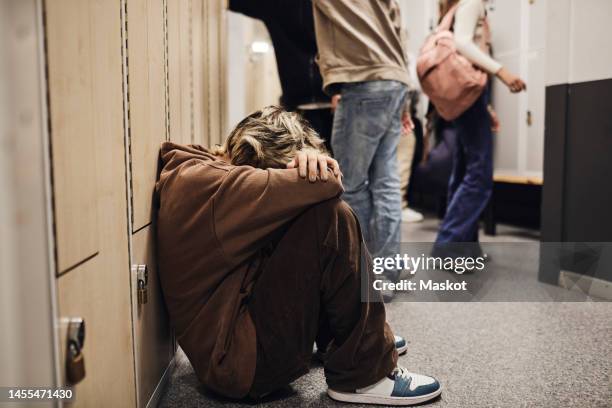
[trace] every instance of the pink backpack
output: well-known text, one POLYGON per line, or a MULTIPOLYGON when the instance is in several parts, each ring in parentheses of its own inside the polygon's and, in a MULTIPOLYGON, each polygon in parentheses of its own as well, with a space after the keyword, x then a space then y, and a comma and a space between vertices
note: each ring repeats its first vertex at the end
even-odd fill
POLYGON ((442 118, 449 121, 455 119, 468 109, 476 101, 483 91, 487 82, 487 74, 476 67, 464 57, 457 52, 453 32, 450 31, 457 5, 448 11, 436 29, 426 40, 417 59, 417 73, 423 92, 428 96, 442 118))

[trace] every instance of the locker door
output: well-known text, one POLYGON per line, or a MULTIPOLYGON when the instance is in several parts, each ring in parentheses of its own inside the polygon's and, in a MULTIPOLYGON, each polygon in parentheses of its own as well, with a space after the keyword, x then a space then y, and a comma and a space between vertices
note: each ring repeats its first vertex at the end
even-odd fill
MULTIPOLYGON (((71 216, 82 226, 64 236, 56 229, 56 243, 59 256, 62 252, 75 259, 82 254, 77 246, 61 249, 65 238, 95 242, 97 255, 62 273, 56 280, 59 318, 82 317, 87 325, 83 350, 86 377, 75 386, 76 402, 70 406, 86 407, 97 406, 130 407, 135 403, 134 368, 130 301, 128 244, 126 231, 127 219, 123 109, 120 1, 68 0, 45 2, 49 104, 51 109, 50 132, 54 158, 52 162, 54 197, 65 196, 55 203, 54 221, 59 225, 64 217, 71 216), (78 208, 91 202, 98 203, 96 210, 78 208), (87 185, 79 179, 87 172, 87 185), (84 190, 91 199, 83 200, 84 190)), ((67 329, 61 318, 58 325, 60 344, 59 369, 66 376, 67 329)))
POLYGON ((131 238, 131 266, 132 307, 137 404, 140 408, 146 406, 154 395, 154 391, 170 362, 174 353, 172 333, 158 278, 155 259, 155 215, 152 203, 157 172, 160 143, 168 138, 167 117, 166 38, 166 2, 157 0, 127 0, 124 31, 127 58, 129 125, 128 139, 130 159, 131 181, 130 189, 132 222, 130 230, 131 238), (146 285, 147 303, 140 303, 138 295, 138 264, 146 267, 148 275, 146 285))
POLYGON ((138 288, 138 265, 147 266, 147 281, 146 285, 147 297, 146 303, 139 303, 138 296, 134 296, 134 334, 136 369, 136 377, 138 400, 138 407, 146 407, 152 398, 157 399, 160 395, 153 392, 162 379, 174 356, 175 348, 167 310, 165 305, 157 271, 155 229, 154 224, 141 229, 132 236, 132 288, 138 288))
POLYGON ((205 146, 209 146, 209 133, 207 128, 208 114, 208 95, 205 87, 206 63, 206 45, 205 40, 207 36, 206 30, 205 11, 205 0, 192 0, 192 15, 191 13, 193 46, 191 51, 193 64, 192 70, 193 74, 193 115, 194 143, 205 146))
POLYGON ((527 128, 527 133, 525 165, 525 170, 528 175, 542 177, 543 171, 544 139, 545 99, 545 57, 544 50, 534 50, 529 53, 529 67, 527 79, 528 83, 527 98, 527 110, 525 120, 527 128))
POLYGON ((219 52, 219 69, 218 73, 219 79, 219 98, 216 104, 218 110, 219 130, 219 143, 223 143, 229 132, 227 125, 226 111, 224 108, 227 102, 227 92, 228 81, 227 70, 228 50, 227 17, 227 2, 223 0, 218 0, 218 9, 217 13, 219 24, 217 33, 219 52))
POLYGON ((47 8, 48 27, 47 32, 48 60, 49 66, 50 100, 51 136, 54 195, 57 271, 63 273, 96 256, 99 252, 96 189, 96 157, 95 152, 96 132, 92 126, 95 118, 93 87, 94 78, 92 74, 94 58, 89 30, 91 22, 89 3, 72 2, 57 4, 49 4, 47 8), (70 25, 63 22, 70 21, 70 25))
POLYGON ((542 178, 543 170, 544 136, 545 102, 546 51, 546 43, 547 21, 546 16, 547 0, 535 0, 529 2, 528 12, 529 18, 528 69, 527 79, 528 84, 527 93, 527 111, 525 115, 529 115, 527 126, 527 132, 525 168, 526 173, 542 178))
MULTIPOLYGON (((493 105, 498 115, 501 125, 501 129, 494 139, 495 146, 494 153, 494 159, 495 173, 500 173, 505 175, 512 174, 516 175, 519 167, 519 137, 525 124, 525 119, 524 114, 519 103, 519 98, 516 94, 511 94, 506 86, 499 79, 493 79, 493 105)), ((520 55, 513 54, 495 58, 505 67, 512 72, 519 72, 520 68, 520 55)))
MULTIPOLYGON (((522 172, 525 149, 524 144, 526 128, 525 120, 526 108, 526 98, 524 94, 518 95, 511 94, 502 82, 495 78, 492 83, 493 87, 493 105, 498 114, 501 124, 501 129, 495 140, 494 162, 496 174, 517 175, 522 172)), ((495 0, 490 2, 487 8, 492 32, 492 41, 495 58, 509 70, 523 77, 527 75, 524 69, 524 44, 526 40, 527 29, 522 29, 525 23, 525 8, 528 0, 495 0)))
POLYGON ((191 30, 192 24, 190 16, 192 0, 167 0, 168 36, 168 66, 169 74, 170 140, 180 143, 188 144, 193 142, 192 99, 192 62, 191 49, 193 40, 191 30))
POLYGON ((211 1, 205 1, 205 18, 207 29, 206 34, 207 61, 206 68, 206 86, 208 98, 208 123, 209 141, 211 145, 222 143, 225 136, 223 133, 224 129, 223 123, 224 119, 223 109, 225 98, 225 52, 222 47, 224 45, 225 31, 225 13, 224 2, 221 0, 213 0, 211 1))
POLYGON ((125 14, 126 24, 124 30, 127 41, 127 54, 129 105, 129 131, 128 135, 130 148, 131 182, 130 194, 132 207, 131 249, 132 281, 132 309, 134 337, 134 355, 136 366, 136 387, 138 406, 143 407, 147 405, 174 354, 174 345, 168 317, 159 282, 155 260, 155 215, 152 203, 157 172, 159 149, 161 142, 167 139, 167 115, 166 42, 166 2, 154 0, 128 0, 125 14), (138 295, 138 264, 147 268, 146 290, 147 294, 147 303, 140 303, 138 295))
POLYGON ((546 45, 547 21, 546 14, 547 16, 547 6, 548 0, 533 0, 529 2, 529 37, 528 46, 530 50, 543 50, 546 45))
POLYGON ((160 143, 167 139, 166 124, 166 78, 165 67, 166 63, 165 52, 165 13, 164 2, 156 0, 128 0, 126 16, 128 24, 126 28, 127 46, 127 53, 129 105, 129 139, 131 158, 132 218, 132 229, 136 231, 151 223, 151 207, 157 172, 160 143))

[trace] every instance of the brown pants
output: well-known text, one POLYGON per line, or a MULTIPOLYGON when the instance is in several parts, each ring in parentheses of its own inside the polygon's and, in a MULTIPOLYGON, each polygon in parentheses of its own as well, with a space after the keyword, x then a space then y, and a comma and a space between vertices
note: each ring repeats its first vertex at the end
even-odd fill
MULTIPOLYGON (((398 360, 392 333, 385 320, 384 304, 380 302, 362 302, 361 293, 362 267, 370 262, 356 217, 347 204, 337 198, 319 204, 304 212, 288 226, 264 264, 261 274, 257 279, 249 305, 249 311, 255 324, 257 336, 257 358, 255 378, 249 395, 255 398, 285 386, 308 371, 315 339, 328 336, 331 340, 325 365, 326 381, 331 388, 341 391, 350 391, 373 384, 391 372, 398 360)), ((366 279, 370 280, 371 268, 367 267, 366 279)))

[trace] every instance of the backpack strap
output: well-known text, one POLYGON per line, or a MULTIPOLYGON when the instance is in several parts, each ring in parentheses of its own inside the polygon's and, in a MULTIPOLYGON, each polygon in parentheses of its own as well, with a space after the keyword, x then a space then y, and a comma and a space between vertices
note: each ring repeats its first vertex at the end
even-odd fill
POLYGON ((459 5, 459 3, 457 3, 450 9, 448 11, 441 21, 436 29, 436 32, 447 31, 451 29, 455 15, 457 9, 459 5))

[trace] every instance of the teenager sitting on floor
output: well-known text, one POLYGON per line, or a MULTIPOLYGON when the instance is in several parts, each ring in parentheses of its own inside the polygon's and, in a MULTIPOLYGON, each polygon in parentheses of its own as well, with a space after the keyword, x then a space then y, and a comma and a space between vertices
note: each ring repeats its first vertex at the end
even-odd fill
POLYGON ((178 341, 190 360, 201 382, 211 389, 228 397, 259 397, 285 386, 308 371, 314 340, 331 339, 326 349, 325 372, 331 398, 353 402, 407 405, 429 400, 441 392, 439 383, 431 377, 413 374, 397 365, 398 355, 393 334, 385 321, 384 304, 377 300, 362 302, 361 293, 362 267, 366 277, 371 277, 370 258, 364 245, 359 224, 352 210, 339 197, 343 191, 338 163, 324 153, 322 141, 302 119, 277 107, 268 107, 245 118, 232 132, 224 145, 212 151, 202 147, 164 143, 161 151, 163 167, 156 189, 160 202, 157 225, 160 277, 165 298, 178 341))

